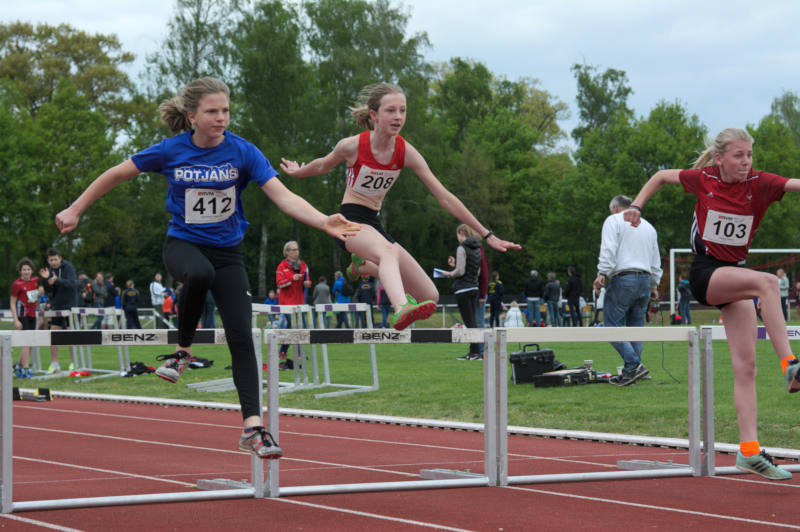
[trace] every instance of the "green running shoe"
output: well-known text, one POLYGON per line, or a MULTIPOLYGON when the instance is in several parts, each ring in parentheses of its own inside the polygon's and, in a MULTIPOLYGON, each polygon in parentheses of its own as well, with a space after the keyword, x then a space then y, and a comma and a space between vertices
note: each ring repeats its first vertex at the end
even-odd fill
POLYGON ((795 361, 788 366, 785 373, 785 379, 787 387, 789 393, 794 393, 800 391, 800 360, 795 359, 795 361))
POLYGON ((417 320, 426 319, 435 313, 436 309, 436 303, 430 300, 417 303, 415 299, 407 294, 407 303, 402 306, 400 311, 396 312, 390 320, 390 324, 397 330, 403 330, 417 320))
POLYGON ((737 453, 736 466, 738 469, 756 474, 771 480, 786 480, 791 479, 792 475, 791 473, 775 465, 771 456, 762 449, 761 454, 746 457, 740 452, 737 453))
POLYGON ((355 282, 359 279, 361 275, 358 270, 359 267, 366 262, 364 259, 353 253, 351 253, 351 262, 348 266, 345 272, 347 277, 351 282, 355 282))

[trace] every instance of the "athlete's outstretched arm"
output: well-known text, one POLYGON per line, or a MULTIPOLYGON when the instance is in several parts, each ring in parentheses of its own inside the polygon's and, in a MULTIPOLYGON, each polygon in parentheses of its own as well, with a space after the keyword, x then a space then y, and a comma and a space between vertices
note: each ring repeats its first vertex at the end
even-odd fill
POLYGON ((788 192, 800 192, 800 179, 793 178, 789 178, 785 185, 784 190, 788 192))
POLYGON ((134 177, 141 173, 135 165, 132 160, 128 159, 104 172, 92 182, 80 196, 68 207, 57 214, 55 218, 56 225, 60 229, 62 234, 68 233, 77 227, 80 217, 90 205, 121 183, 134 177))
POLYGON ((327 173, 334 167, 344 160, 355 160, 357 152, 358 144, 357 137, 349 137, 340 140, 337 144, 332 152, 325 156, 315 159, 307 164, 281 158, 280 168, 289 176, 297 178, 303 178, 327 173))
MULTIPOLYGON (((411 168, 428 188, 442 206, 446 210, 459 220, 474 229, 482 237, 490 232, 486 227, 482 225, 463 203, 453 194, 444 187, 431 171, 424 159, 414 147, 406 142, 405 166, 411 168)), ((492 233, 486 240, 487 244, 497 250, 505 252, 510 249, 516 250, 522 247, 518 244, 503 240, 492 233)))
POLYGON ((359 224, 347 221, 340 213, 328 216, 320 212, 304 199, 291 191, 283 185, 277 177, 272 177, 261 188, 270 199, 286 214, 310 226, 324 231, 328 234, 342 240, 349 236, 353 236, 360 228, 359 224))
MULTIPOLYGON (((680 184, 679 175, 681 170, 673 169, 658 170, 645 184, 632 202, 632 206, 644 207, 645 203, 665 184, 680 184)), ((624 219, 629 222, 635 227, 639 225, 641 215, 641 211, 632 208, 625 211, 624 215, 624 219)))

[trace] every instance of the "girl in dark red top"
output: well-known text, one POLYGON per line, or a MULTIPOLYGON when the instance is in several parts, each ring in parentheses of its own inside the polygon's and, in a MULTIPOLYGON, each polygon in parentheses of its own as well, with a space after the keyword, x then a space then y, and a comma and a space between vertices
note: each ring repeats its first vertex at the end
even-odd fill
POLYGON ((737 413, 740 437, 740 448, 736 463, 739 469, 755 473, 770 479, 783 480, 791 478, 791 473, 774 465, 772 458, 761 449, 757 438, 756 349, 757 318, 752 299, 759 298, 764 323, 783 370, 788 391, 792 394, 800 389, 798 374, 800 364, 790 348, 780 301, 777 276, 745 268, 744 261, 754 234, 769 205, 781 199, 785 191, 800 192, 800 181, 752 169, 753 138, 743 129, 730 128, 722 131, 689 170, 662 170, 653 175, 641 190, 625 215, 625 219, 637 226, 645 202, 664 184, 681 184, 684 190, 697 196, 692 227, 692 248, 695 255, 690 274, 692 293, 699 302, 720 307, 730 350, 734 376, 734 402, 737 413))
MULTIPOLYGON (((33 263, 28 257, 24 257, 18 262, 17 267, 20 277, 12 283, 10 298, 10 306, 15 330, 36 330, 38 300, 39 296, 38 285, 38 277, 33 275, 34 269, 33 263)), ((30 378, 34 376, 29 367, 30 347, 22 346, 20 352, 19 363, 15 369, 15 375, 19 378, 30 378)))
POLYGON ((348 276, 356 279, 360 276, 379 276, 395 312, 390 321, 395 329, 402 330, 414 321, 428 317, 434 312, 439 295, 433 282, 412 256, 386 233, 381 224, 379 213, 385 195, 397 179, 403 166, 411 168, 445 209, 480 235, 496 250, 521 249, 517 244, 500 239, 478 221, 459 199, 446 189, 433 174, 419 152, 399 135, 406 118, 406 98, 401 88, 387 82, 364 88, 362 95, 364 102, 351 108, 354 120, 367 131, 340 140, 331 153, 308 164, 282 159, 281 169, 290 176, 300 178, 327 173, 340 162, 347 161, 347 184, 340 212, 349 219, 362 224, 362 229, 356 236, 347 238, 345 249, 351 253, 353 262, 348 269, 348 276))

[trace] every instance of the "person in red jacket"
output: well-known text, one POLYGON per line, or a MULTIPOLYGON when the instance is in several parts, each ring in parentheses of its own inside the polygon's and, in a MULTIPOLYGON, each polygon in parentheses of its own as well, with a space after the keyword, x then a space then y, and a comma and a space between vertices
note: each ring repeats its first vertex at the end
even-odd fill
MULTIPOLYGON (((287 241, 283 247, 284 260, 279 263, 276 270, 276 284, 278 288, 278 305, 301 305, 305 303, 305 289, 311 286, 308 267, 299 257, 299 244, 295 241, 287 241)), ((291 369, 292 363, 287 360, 288 345, 282 345, 280 351, 281 369, 291 369)), ((292 328, 291 314, 281 314, 281 328, 292 328)), ((303 327, 307 326, 304 319, 303 327)))

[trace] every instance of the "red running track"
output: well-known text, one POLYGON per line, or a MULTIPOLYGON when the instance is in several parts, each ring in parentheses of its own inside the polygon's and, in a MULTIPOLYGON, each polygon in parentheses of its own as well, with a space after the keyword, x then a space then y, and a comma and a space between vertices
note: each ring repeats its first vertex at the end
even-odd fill
MULTIPOLYGON (((800 474, 789 482, 771 482, 752 475, 608 481, 598 482, 285 497, 276 499, 248 499, 41 511, 0 515, 0 530, 40 531, 48 529, 93 531, 228 530, 378 531, 419 530, 525 531, 530 530, 686 530, 800 530, 800 474)), ((14 403, 14 501, 193 491, 198 479, 248 479, 250 458, 235 447, 240 429, 238 413, 177 407, 60 399, 50 403, 14 403)), ((419 470, 438 468, 483 472, 482 433, 282 416, 280 442, 287 455, 280 462, 281 486, 420 480, 419 470)), ((617 460, 657 460, 688 464, 688 453, 682 450, 520 436, 509 437, 509 476, 615 470, 617 460)), ((733 456, 717 455, 717 466, 733 466, 733 456)))

